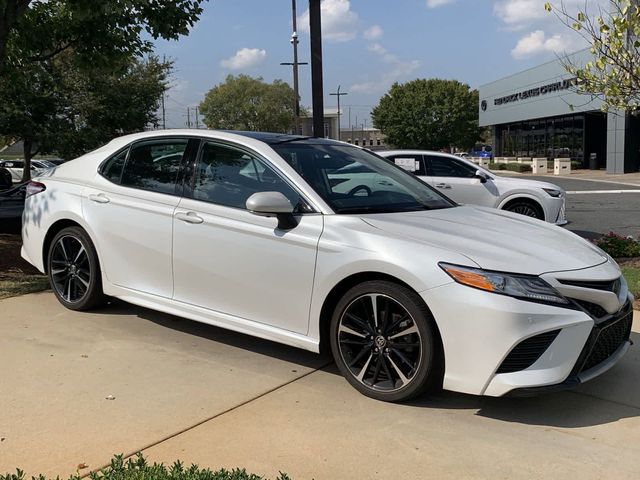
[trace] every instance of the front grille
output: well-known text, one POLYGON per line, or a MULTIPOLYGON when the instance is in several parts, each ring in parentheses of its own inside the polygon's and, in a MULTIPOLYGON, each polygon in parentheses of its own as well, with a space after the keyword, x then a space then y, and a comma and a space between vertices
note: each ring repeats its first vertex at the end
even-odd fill
POLYGON ((557 280, 561 283, 566 285, 589 289, 593 289, 598 290, 611 292, 617 294, 620 292, 621 282, 619 278, 618 279, 605 281, 589 281, 567 280, 557 280))
POLYGON ((594 317, 598 319, 604 317, 609 314, 604 308, 597 304, 589 302, 583 300, 573 299, 574 302, 594 317))
POLYGON ((506 373, 510 373, 524 370, 528 368, 536 362, 548 348, 561 331, 559 329, 531 337, 518 344, 507 356, 497 370, 497 374, 506 373))
POLYGON ((619 349, 622 344, 630 338, 633 316, 633 311, 629 308, 625 308, 623 315, 613 319, 605 324, 599 325, 594 327, 577 364, 577 373, 588 370, 595 367, 605 361, 619 349))

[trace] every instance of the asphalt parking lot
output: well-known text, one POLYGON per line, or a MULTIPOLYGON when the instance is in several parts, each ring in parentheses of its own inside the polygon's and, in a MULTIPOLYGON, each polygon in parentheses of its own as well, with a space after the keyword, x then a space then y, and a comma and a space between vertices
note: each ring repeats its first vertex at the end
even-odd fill
MULTIPOLYGON (((217 469, 239 467, 274 478, 282 470, 294 479, 445 478, 529 479, 534 478, 637 479, 640 454, 640 354, 636 346, 610 372, 577 390, 531 398, 483 398, 446 392, 400 405, 380 403, 358 394, 337 372, 328 358, 137 307, 119 303, 91 313, 72 312, 61 307, 50 292, 0 300, 0 366, 0 473, 22 467, 29 476, 40 472, 53 475, 85 474, 106 464, 114 453, 130 454, 142 450, 150 460, 169 463, 177 459, 217 469)), ((640 343, 640 316, 636 315, 632 340, 640 343)))
POLYGON ((525 178, 553 183, 563 188, 568 192, 567 199, 566 216, 570 223, 565 227, 586 238, 593 239, 611 231, 625 236, 631 235, 637 238, 640 236, 640 185, 612 183, 551 176, 526 176, 525 178))

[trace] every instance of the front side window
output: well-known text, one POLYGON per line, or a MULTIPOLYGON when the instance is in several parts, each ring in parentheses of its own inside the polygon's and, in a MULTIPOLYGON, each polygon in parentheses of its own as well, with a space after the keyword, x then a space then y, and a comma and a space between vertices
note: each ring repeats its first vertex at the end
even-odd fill
POLYGON ((454 204, 414 176, 367 151, 352 146, 333 144, 318 144, 290 142, 271 145, 273 149, 293 167, 336 213, 380 213, 427 210, 452 207, 454 204))
POLYGON ((269 166, 259 159, 239 149, 214 143, 207 142, 203 145, 195 173, 195 178, 192 196, 196 199, 230 207, 245 209, 247 199, 256 192, 279 191, 287 197, 294 207, 301 204, 299 194, 269 166))
POLYGON ((159 193, 174 194, 183 156, 187 146, 188 140, 184 139, 162 139, 134 144, 131 148, 122 173, 121 185, 147 190, 159 193))
POLYGON ((431 175, 437 177, 474 178, 476 173, 477 168, 472 167, 461 161, 449 157, 432 155, 427 158, 429 158, 431 169, 431 175))

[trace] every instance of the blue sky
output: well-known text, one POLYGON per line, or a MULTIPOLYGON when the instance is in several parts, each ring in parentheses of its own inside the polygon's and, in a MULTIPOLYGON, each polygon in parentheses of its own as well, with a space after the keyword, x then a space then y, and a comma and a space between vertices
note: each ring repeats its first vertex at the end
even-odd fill
MULTIPOLYGON (((552 59, 561 53, 575 50, 583 46, 578 35, 570 31, 543 8, 545 0, 322 0, 325 107, 335 107, 335 98, 328 95, 340 85, 349 95, 342 98, 343 111, 342 128, 349 125, 348 112, 351 105, 351 124, 370 124, 369 113, 393 82, 435 77, 457 79, 475 87, 552 59)), ((280 66, 280 62, 291 61, 291 0, 209 0, 204 6, 204 13, 190 35, 171 42, 156 42, 156 53, 175 60, 175 70, 167 101, 167 127, 175 128, 185 126, 187 106, 195 107, 207 91, 230 74, 244 73, 270 81, 279 78, 291 83, 291 67, 280 66)), ((298 0, 299 61, 309 61, 307 0, 298 0)), ((302 105, 310 106, 310 66, 301 66, 300 73, 302 105)), ((570 9, 584 4, 584 0, 564 0, 570 9)), ((589 8, 607 0, 587 0, 589 8)))

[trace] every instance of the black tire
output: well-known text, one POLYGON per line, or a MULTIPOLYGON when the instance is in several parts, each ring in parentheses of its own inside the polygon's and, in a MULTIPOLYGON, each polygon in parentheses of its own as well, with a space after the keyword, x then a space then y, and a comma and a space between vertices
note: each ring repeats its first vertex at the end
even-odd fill
POLYGON ((414 291, 395 283, 381 280, 365 282, 350 289, 337 304, 331 320, 330 331, 330 341, 332 353, 339 370, 351 385, 365 395, 378 400, 390 402, 404 401, 419 395, 428 389, 440 387, 442 378, 440 341, 433 317, 421 298, 414 291), (378 313, 373 315, 374 304, 378 313), (367 324, 361 322, 366 316, 367 324))
POLYGON ((503 209, 506 211, 508 211, 544 221, 545 219, 543 210, 541 206, 534 201, 529 201, 524 199, 522 200, 515 200, 506 205, 503 209))
POLYGON ((57 233, 50 244, 47 260, 47 268, 50 284, 55 295, 62 305, 69 309, 80 311, 88 310, 104 303, 106 298, 102 290, 101 273, 97 254, 94 246, 88 234, 81 227, 68 227, 57 233))

